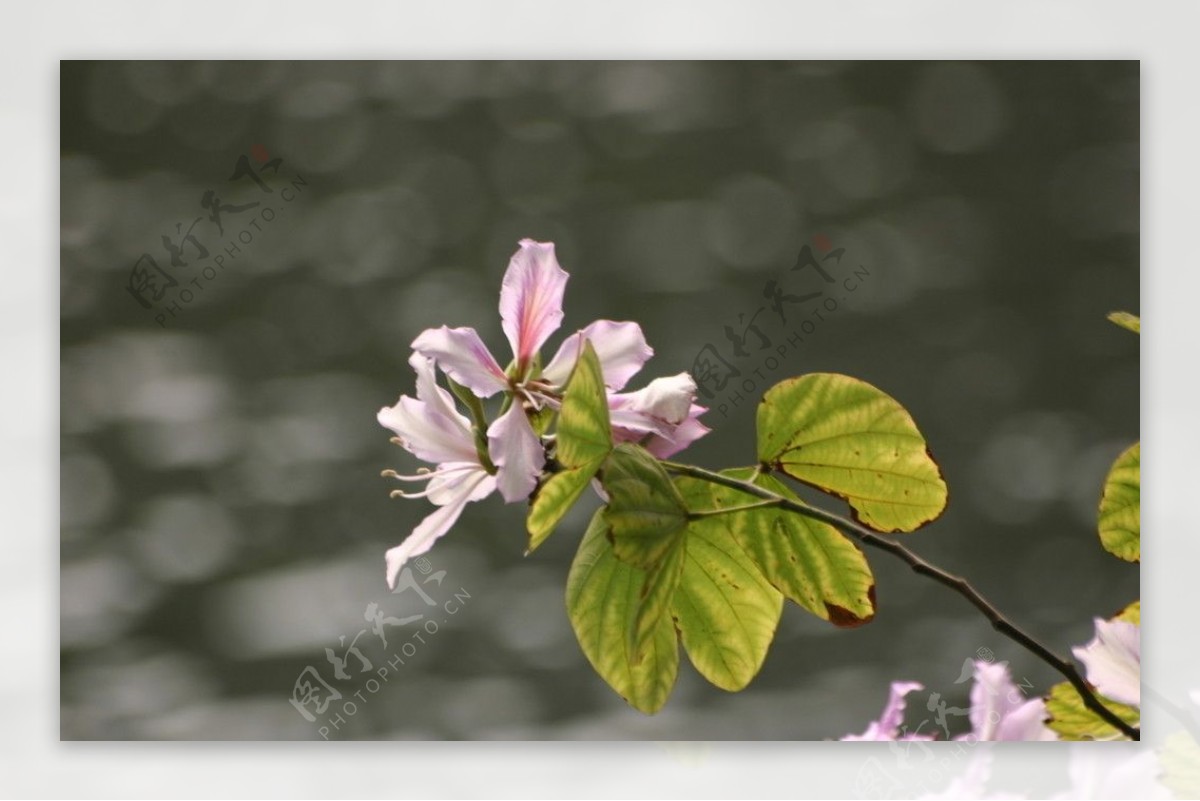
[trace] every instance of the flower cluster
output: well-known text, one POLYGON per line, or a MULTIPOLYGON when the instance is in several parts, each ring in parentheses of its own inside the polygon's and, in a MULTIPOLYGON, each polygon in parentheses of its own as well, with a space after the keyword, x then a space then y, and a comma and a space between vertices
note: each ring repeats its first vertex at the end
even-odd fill
MULTIPOLYGON (((1012 680, 1006 663, 994 663, 978 660, 974 662, 974 683, 970 695, 970 719, 972 731, 955 739, 971 741, 1038 741, 1059 739, 1046 725, 1046 704, 1040 697, 1026 700, 1012 680)), ((1106 621, 1097 617, 1095 621, 1095 637, 1085 646, 1073 648, 1073 653, 1086 667, 1087 681, 1106 697, 1140 709, 1140 626, 1125 620, 1106 621)), ((887 703, 879 719, 871 722, 862 734, 842 736, 843 741, 903 741, 932 740, 932 736, 907 732, 903 725, 906 695, 924 689, 920 682, 898 681, 891 684, 887 703)))
POLYGON ((600 360, 615 441, 637 441, 661 459, 677 452, 710 431, 697 419, 707 410, 695 403, 696 383, 687 373, 655 380, 636 392, 621 391, 653 354, 638 323, 598 320, 567 337, 544 368, 539 350, 562 323, 564 292, 569 275, 559 266, 553 244, 524 239, 512 257, 502 283, 499 306, 503 332, 512 348, 513 360, 503 369, 473 328, 444 326, 422 332, 413 342, 410 362, 416 373, 416 398, 404 396, 378 413, 378 421, 397 435, 394 441, 420 459, 435 466, 406 476, 390 470, 384 474, 402 482, 422 482, 426 487, 421 492, 394 491, 399 497, 425 497, 437 507, 402 543, 386 552, 387 580, 392 587, 405 561, 425 552, 452 527, 466 505, 498 491, 508 504, 529 498, 538 487, 553 438, 536 430, 532 417, 555 412, 561 405, 564 388, 588 341, 600 360), (502 394, 501 409, 489 423, 481 401, 502 394), (438 369, 447 377, 454 394, 438 384, 438 369), (462 399, 472 417, 460 413, 454 395, 462 399))

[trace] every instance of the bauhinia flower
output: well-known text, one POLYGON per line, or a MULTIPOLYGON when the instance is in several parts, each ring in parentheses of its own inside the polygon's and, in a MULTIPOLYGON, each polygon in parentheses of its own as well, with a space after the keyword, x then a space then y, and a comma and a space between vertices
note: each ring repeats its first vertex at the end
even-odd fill
POLYGON ((387 582, 392 588, 405 561, 426 551, 455 524, 467 502, 477 501, 498 490, 508 503, 524 499, 532 492, 544 464, 544 451, 520 403, 515 403, 486 429, 486 448, 481 447, 470 420, 457 411, 452 394, 436 384, 433 361, 417 353, 409 359, 417 374, 417 399, 402 395, 394 406, 381 409, 377 417, 380 423, 395 432, 400 445, 422 460, 437 465, 434 469, 423 468, 414 475, 401 475, 389 469, 384 474, 404 482, 425 482, 425 491, 412 493, 397 490, 393 494, 408 498, 425 497, 440 508, 424 519, 402 543, 386 552, 387 582))
MULTIPOLYGON (((1041 698, 1026 700, 1011 679, 1006 663, 993 663, 977 660, 974 664, 974 683, 970 695, 971 705, 969 716, 973 732, 954 738, 963 741, 1054 740, 1058 737, 1045 726, 1046 710, 1041 698)), ((924 689, 918 682, 892 682, 888 701, 880 718, 872 722, 862 734, 842 736, 843 741, 887 741, 932 740, 933 736, 902 732, 906 696, 913 691, 924 689)))
POLYGON ((511 260, 502 284, 499 308, 503 329, 513 351, 513 362, 504 370, 472 327, 427 329, 412 344, 413 350, 435 360, 445 373, 483 399, 505 390, 524 397, 538 407, 545 400, 553 400, 553 389, 563 387, 583 349, 584 340, 591 342, 598 356, 607 387, 617 391, 654 355, 637 323, 598 320, 565 340, 550 363, 537 375, 535 359, 546 339, 560 327, 563 318, 562 303, 568 275, 558 264, 553 243, 541 243, 525 238, 511 260))
POLYGON ((931 735, 922 735, 915 733, 901 733, 906 702, 905 697, 911 692, 924 689, 923 685, 917 682, 908 682, 901 681, 890 684, 889 698, 879 719, 871 722, 863 733, 858 735, 846 735, 839 739, 843 741, 921 741, 934 739, 931 735))
POLYGON ((1086 667, 1087 679, 1101 694, 1115 701, 1140 708, 1140 626, 1129 621, 1119 620, 1106 621, 1096 617, 1095 622, 1095 636, 1086 646, 1072 648, 1073 653, 1086 667))
POLYGON ((554 245, 524 239, 511 259, 502 283, 499 306, 502 326, 514 356, 504 369, 472 327, 426 329, 413 342, 410 363, 417 372, 417 398, 402 396, 395 405, 379 411, 378 422, 396 432, 398 442, 417 457, 435 466, 407 476, 388 470, 384 474, 403 482, 426 482, 422 492, 394 491, 400 497, 425 497, 439 508, 423 520, 406 540, 387 552, 387 578, 393 587, 405 560, 424 553, 456 522, 466 504, 498 491, 509 504, 530 497, 546 462, 546 449, 527 415, 545 408, 559 409, 567 383, 588 342, 593 347, 601 366, 616 441, 639 441, 660 459, 675 453, 710 431, 697 418, 707 410, 695 403, 696 384, 686 373, 656 380, 638 392, 620 392, 653 354, 638 323, 598 320, 566 338, 543 369, 539 349, 561 325, 563 298, 568 275, 557 262, 554 245), (458 411, 453 394, 437 385, 435 366, 456 383, 454 390, 470 406, 471 420, 458 411), (488 425, 480 400, 504 393, 504 411, 488 425))
POLYGON ((973 731, 954 739, 970 741, 1042 741, 1057 740, 1057 735, 1045 725, 1047 715, 1043 699, 1037 698, 1027 700, 1012 680, 1006 662, 991 663, 977 659, 974 663, 974 683, 970 695, 971 706, 969 716, 973 731))

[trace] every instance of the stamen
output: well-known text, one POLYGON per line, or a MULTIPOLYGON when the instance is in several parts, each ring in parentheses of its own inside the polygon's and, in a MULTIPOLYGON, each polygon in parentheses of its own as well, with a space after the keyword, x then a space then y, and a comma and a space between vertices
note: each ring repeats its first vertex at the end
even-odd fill
POLYGON ((389 497, 394 498, 400 498, 411 499, 427 497, 432 490, 428 488, 422 492, 410 493, 399 490, 394 490, 389 493, 389 497))
POLYGON ((394 469, 387 469, 381 472, 382 476, 396 479, 402 481, 427 481, 434 477, 435 472, 426 467, 422 467, 417 470, 417 475, 404 475, 398 474, 394 469))

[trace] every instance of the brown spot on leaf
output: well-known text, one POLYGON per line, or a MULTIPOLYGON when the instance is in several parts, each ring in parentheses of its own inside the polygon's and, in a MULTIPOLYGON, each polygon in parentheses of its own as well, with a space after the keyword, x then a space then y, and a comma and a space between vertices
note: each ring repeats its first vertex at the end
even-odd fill
POLYGON ((825 601, 826 610, 830 622, 836 626, 844 628, 854 628, 870 622, 875 616, 874 611, 876 607, 875 592, 875 586, 873 583, 868 590, 868 597, 872 610, 871 614, 864 618, 859 617, 846 608, 825 601))

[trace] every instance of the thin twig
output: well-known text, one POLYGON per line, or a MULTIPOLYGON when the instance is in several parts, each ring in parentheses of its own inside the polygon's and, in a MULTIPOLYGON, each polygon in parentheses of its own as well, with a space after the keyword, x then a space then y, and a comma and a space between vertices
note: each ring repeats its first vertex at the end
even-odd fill
POLYGON ((688 518, 696 519, 717 516, 763 508, 780 506, 779 501, 773 500, 765 500, 763 501, 744 505, 711 510, 693 511, 688 512, 688 518))
POLYGON ((965 597, 989 620, 995 629, 1019 644, 1051 666, 1066 678, 1083 699, 1085 705, 1105 721, 1133 740, 1140 740, 1140 731, 1123 720, 1099 700, 1071 662, 1062 658, 1007 618, 978 592, 967 580, 936 567, 894 540, 886 538, 848 519, 822 509, 801 504, 757 485, 694 466, 665 461, 662 466, 673 472, 728 487, 770 501, 779 508, 828 523, 865 544, 888 552, 906 562, 915 573, 929 577, 965 597))

